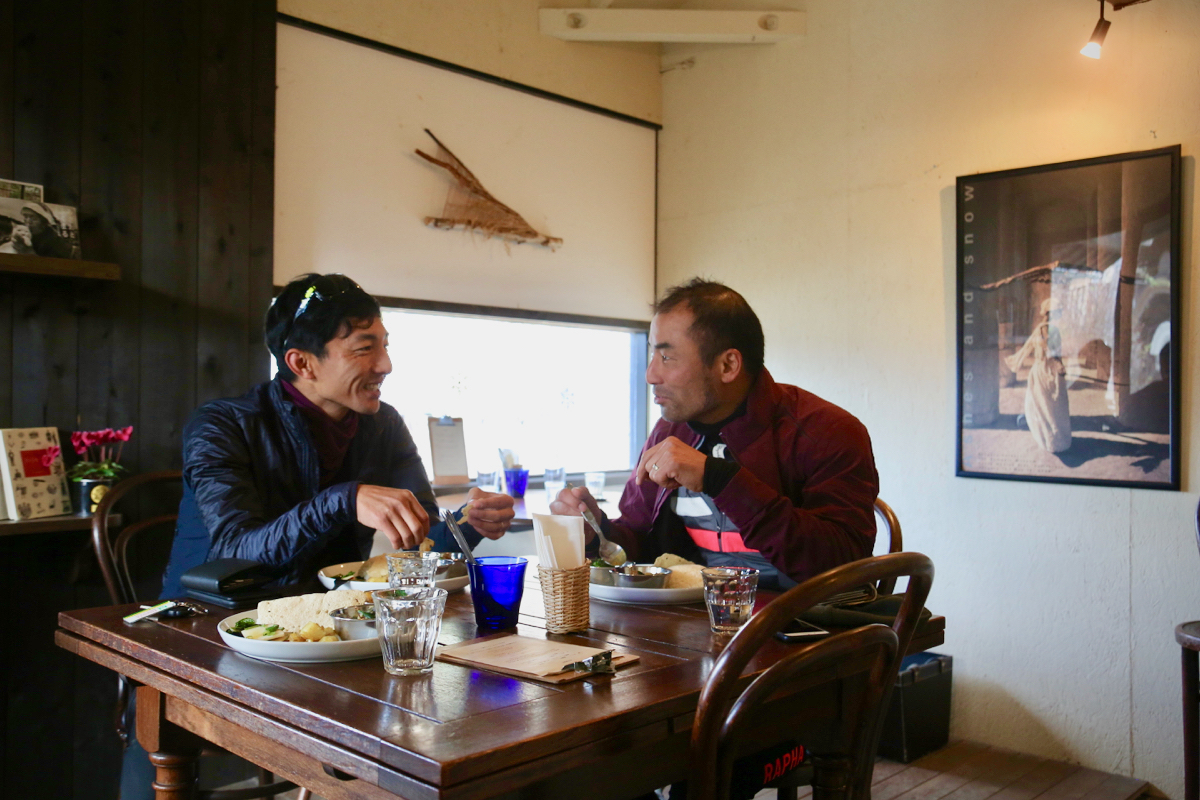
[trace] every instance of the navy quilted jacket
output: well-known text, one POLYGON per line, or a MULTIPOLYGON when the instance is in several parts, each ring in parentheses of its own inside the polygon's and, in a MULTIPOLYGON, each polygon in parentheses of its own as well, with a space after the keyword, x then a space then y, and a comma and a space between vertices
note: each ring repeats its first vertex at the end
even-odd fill
MULTIPOLYGON (((257 561, 278 574, 277 585, 311 583, 320 568, 344 561, 364 559, 369 556, 375 531, 356 522, 355 500, 358 483, 409 489, 435 521, 439 510, 412 437, 398 412, 386 402, 375 416, 362 416, 337 482, 320 491, 318 455, 304 420, 277 379, 254 387, 242 397, 212 401, 195 411, 184 430, 184 489, 173 547, 164 578, 162 597, 183 596, 179 578, 187 569, 217 558, 234 557, 257 561)), ((438 550, 459 550, 443 524, 437 523, 430 532, 438 550)), ((462 526, 472 547, 483 537, 468 526, 462 526)))

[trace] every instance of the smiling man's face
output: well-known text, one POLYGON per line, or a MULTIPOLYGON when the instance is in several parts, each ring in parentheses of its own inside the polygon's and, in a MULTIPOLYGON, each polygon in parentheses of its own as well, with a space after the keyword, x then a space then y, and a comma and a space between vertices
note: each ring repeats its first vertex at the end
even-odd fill
POLYGON ((310 386, 316 397, 309 398, 334 419, 340 419, 350 410, 371 416, 380 410, 382 381, 393 370, 388 351, 388 334, 378 316, 369 323, 364 322, 352 323, 347 334, 336 336, 326 344, 326 357, 310 361, 314 375, 310 386))

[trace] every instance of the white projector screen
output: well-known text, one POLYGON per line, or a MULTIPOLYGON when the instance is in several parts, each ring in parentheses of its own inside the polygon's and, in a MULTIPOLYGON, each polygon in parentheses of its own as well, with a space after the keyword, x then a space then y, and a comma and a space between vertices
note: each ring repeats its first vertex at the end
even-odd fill
POLYGON ((654 295, 656 130, 288 24, 278 25, 274 278, 280 286, 302 272, 343 272, 379 296, 645 321, 654 295), (539 232, 564 240, 557 250, 487 238, 475 233, 426 227, 425 217, 441 216, 451 177, 413 153, 417 148, 436 156, 436 144, 423 132, 427 127, 468 167, 491 194, 523 216, 539 232))

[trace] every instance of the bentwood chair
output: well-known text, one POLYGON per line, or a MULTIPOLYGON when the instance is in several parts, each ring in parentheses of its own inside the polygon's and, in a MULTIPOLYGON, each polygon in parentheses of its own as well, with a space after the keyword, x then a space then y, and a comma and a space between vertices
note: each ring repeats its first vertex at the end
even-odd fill
MULTIPOLYGON (((153 599, 146 594, 155 592, 139 586, 131 566, 134 561, 132 543, 152 531, 168 546, 174 534, 179 496, 182 485, 182 474, 178 469, 140 474, 120 481, 103 498, 93 514, 92 533, 93 548, 111 600, 114 605, 125 605, 153 599), (154 513, 122 527, 114 538, 114 507, 128 497, 131 504, 135 499, 143 502, 143 512, 153 505, 170 509, 169 513, 154 513)), ((197 791, 195 796, 200 800, 251 800, 255 798, 272 798, 295 787, 294 783, 287 781, 273 782, 270 772, 258 769, 258 786, 242 789, 197 791)), ((130 704, 134 686, 125 676, 119 674, 117 702, 114 711, 114 726, 123 743, 128 744, 131 735, 130 704)), ((137 519, 135 514, 124 513, 123 520, 137 519)))
MULTIPOLYGON (((813 788, 815 800, 838 796, 847 800, 869 800, 871 779, 881 724, 902 657, 911 640, 932 583, 934 565, 920 553, 896 553, 860 560, 822 573, 784 593, 754 615, 732 639, 717 660, 701 694, 692 730, 689 765, 689 800, 715 800, 728 797, 735 759, 772 744, 793 739, 794 721, 813 710, 789 699, 798 687, 807 687, 826 679, 836 679, 847 663, 863 660, 862 692, 842 692, 841 721, 832 724, 828 735, 842 753, 823 752, 825 735, 810 736, 811 756, 816 772, 813 788), (908 576, 905 598, 892 626, 874 624, 835 634, 808 646, 799 646, 746 685, 741 674, 753 657, 792 619, 831 596, 868 583, 908 576), (845 776, 845 786, 823 785, 822 765, 836 767, 827 774, 845 776)), ((792 787, 779 795, 796 797, 792 787)))
MULTIPOLYGON (((889 553, 903 552, 903 540, 901 526, 897 516, 891 506, 878 497, 874 503, 874 512, 881 532, 886 531, 889 542, 889 553)), ((890 594, 894 592, 896 581, 893 577, 879 582, 877 590, 880 595, 890 594)))

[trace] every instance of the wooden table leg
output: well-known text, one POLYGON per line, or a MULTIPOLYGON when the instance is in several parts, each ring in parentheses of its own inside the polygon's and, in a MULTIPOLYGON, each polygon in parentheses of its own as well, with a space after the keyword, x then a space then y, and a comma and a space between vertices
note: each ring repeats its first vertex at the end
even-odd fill
POLYGON ((156 800, 195 800, 198 782, 198 759, 203 742, 193 734, 165 720, 165 696, 157 690, 147 686, 139 686, 137 692, 137 707, 136 720, 138 740, 157 770, 153 786, 156 800))
POLYGON ((148 754, 151 761, 156 767, 156 776, 152 784, 156 800, 190 800, 195 797, 197 785, 197 755, 168 753, 159 751, 148 754))
POLYGON ((840 756, 819 755, 814 753, 811 757, 814 773, 812 787, 812 800, 846 800, 849 796, 849 781, 852 770, 852 759, 840 756))
POLYGON ((1184 800, 1200 800, 1200 663, 1197 651, 1182 646, 1182 675, 1183 697, 1185 791, 1184 800))

